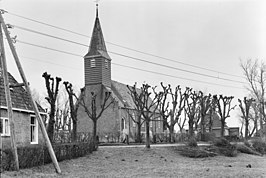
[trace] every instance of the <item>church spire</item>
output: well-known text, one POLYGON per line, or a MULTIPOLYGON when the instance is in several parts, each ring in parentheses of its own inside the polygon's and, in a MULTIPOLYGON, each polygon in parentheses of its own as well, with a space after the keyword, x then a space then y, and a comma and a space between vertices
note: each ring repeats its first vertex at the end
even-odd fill
POLYGON ((85 82, 85 86, 95 86, 100 84, 102 86, 109 88, 111 88, 111 59, 108 54, 107 51, 104 39, 103 34, 100 23, 98 11, 98 2, 96 5, 96 16, 92 34, 91 36, 90 45, 88 52, 84 57, 84 66, 85 82))
POLYGON ((96 3, 96 18, 98 18, 98 3, 96 3))
POLYGON ((110 60, 112 60, 111 59, 108 54, 107 51, 104 39, 103 34, 101 27, 100 22, 98 15, 98 2, 96 5, 96 16, 93 31, 91 38, 89 51, 88 52, 85 56, 85 58, 92 56, 101 56, 106 58, 110 60))

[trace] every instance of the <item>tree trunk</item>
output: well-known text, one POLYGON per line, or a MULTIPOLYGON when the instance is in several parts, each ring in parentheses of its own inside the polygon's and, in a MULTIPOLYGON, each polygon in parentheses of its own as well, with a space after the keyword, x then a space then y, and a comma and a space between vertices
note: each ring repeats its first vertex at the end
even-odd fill
POLYGON ((76 142, 77 140, 77 121, 75 120, 73 120, 73 124, 72 137, 72 142, 76 142))
POLYGON ((193 126, 193 121, 189 120, 189 136, 191 139, 194 135, 193 126))
POLYGON ((205 118, 202 114, 201 117, 201 141, 205 141, 206 128, 205 125, 205 118))
POLYGON ((210 116, 209 127, 209 133, 213 132, 212 131, 212 127, 213 123, 212 116, 210 116))
POLYGON ((171 124, 169 128, 169 142, 171 143, 175 142, 174 133, 174 125, 171 124))
POLYGON ((263 117, 261 109, 260 110, 260 115, 259 113, 260 117, 260 128, 262 131, 263 127, 263 117))
POLYGON ((221 120, 221 137, 224 137, 224 130, 225 124, 225 120, 221 120))
POLYGON ((49 117, 50 117, 49 120, 47 128, 47 133, 50 140, 50 142, 52 142, 53 144, 54 139, 53 141, 54 132, 55 116, 55 107, 53 106, 51 106, 51 109, 49 117))
POLYGON ((254 121, 255 134, 256 133, 258 133, 258 128, 257 117, 255 116, 256 117, 254 121))
POLYGON ((149 125, 149 121, 146 121, 146 148, 150 148, 150 135, 149 130, 150 132, 149 125))
POLYGON ((248 131, 249 122, 246 117, 245 124, 245 139, 248 139, 249 136, 248 131))
POLYGON ((141 122, 137 123, 137 143, 141 143, 142 142, 141 135, 141 123, 139 123, 141 122))
POLYGON ((97 133, 96 135, 97 131, 97 120, 93 120, 93 148, 94 146, 93 150, 96 150, 98 146, 97 133))

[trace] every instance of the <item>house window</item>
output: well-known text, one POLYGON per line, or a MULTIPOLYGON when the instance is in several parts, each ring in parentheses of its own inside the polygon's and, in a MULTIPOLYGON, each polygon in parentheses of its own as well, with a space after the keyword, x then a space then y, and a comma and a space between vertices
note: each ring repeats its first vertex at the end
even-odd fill
POLYGON ((38 127, 36 117, 32 116, 30 118, 30 134, 31 144, 38 144, 38 127))
POLYGON ((105 68, 108 69, 108 61, 109 60, 105 59, 105 68))
POLYGON ((90 65, 92 68, 96 67, 96 63, 95 59, 91 59, 90 61, 90 65))
POLYGON ((10 130, 9 119, 7 118, 0 118, 0 130, 1 136, 10 136, 10 130))

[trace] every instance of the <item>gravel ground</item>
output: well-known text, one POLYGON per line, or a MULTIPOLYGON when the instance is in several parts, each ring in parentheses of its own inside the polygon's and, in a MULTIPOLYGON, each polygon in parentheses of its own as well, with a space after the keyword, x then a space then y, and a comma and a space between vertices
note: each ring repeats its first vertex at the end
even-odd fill
POLYGON ((240 154, 236 157, 231 158, 231 157, 218 156, 209 158, 196 158, 198 159, 184 157, 178 154, 175 147, 154 147, 149 150, 142 147, 133 148, 119 147, 100 147, 99 150, 87 156, 80 158, 71 160, 67 160, 59 163, 62 173, 61 175, 56 174, 53 165, 50 164, 30 169, 24 169, 18 172, 4 172, 0 178, 13 177, 91 177, 195 177, 216 177, 214 178, 223 177, 266 177, 266 156, 263 157, 245 154, 240 154), (251 168, 245 167, 250 164, 251 168))

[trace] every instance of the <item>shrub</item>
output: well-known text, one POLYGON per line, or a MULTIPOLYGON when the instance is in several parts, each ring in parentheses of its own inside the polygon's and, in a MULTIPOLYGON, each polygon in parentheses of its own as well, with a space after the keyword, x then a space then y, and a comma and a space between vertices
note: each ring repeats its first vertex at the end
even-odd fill
POLYGON ((225 147, 218 147, 219 153, 225 156, 232 157, 238 156, 237 155, 237 150, 235 145, 228 145, 225 147))
POLYGON ((257 155, 262 155, 260 153, 254 150, 250 147, 245 144, 244 145, 240 144, 239 144, 236 146, 237 150, 238 151, 242 153, 250 154, 257 155))
POLYGON ((215 139, 213 144, 215 144, 213 145, 219 147, 223 147, 230 146, 231 145, 229 141, 227 139, 223 138, 218 138, 220 139, 215 139))
MULTIPOLYGON (((46 146, 34 145, 35 146, 31 145, 32 146, 24 147, 18 147, 17 150, 19 160, 19 164, 20 168, 27 168, 31 167, 38 166, 52 162, 47 148, 46 146)), ((91 142, 87 143, 75 143, 59 144, 53 145, 53 148, 58 161, 80 157, 92 152, 93 148, 93 144, 91 142)), ((2 166, 3 170, 14 170, 13 155, 11 151, 11 149, 5 149, 4 151, 3 149, 2 166)))
POLYGON ((215 134, 215 133, 210 132, 212 133, 207 132, 206 134, 205 132, 205 141, 214 141, 216 139, 215 134))
POLYGON ((186 147, 182 147, 178 148, 179 153, 183 156, 193 158, 197 158, 212 157, 217 155, 216 153, 205 150, 198 147, 192 147, 184 146, 186 147))
POLYGON ((214 140, 214 146, 215 147, 211 148, 214 152, 221 154, 225 156, 233 157, 237 156, 237 150, 235 145, 231 145, 229 141, 228 140, 224 138, 222 138, 214 140))
POLYGON ((244 145, 250 148, 252 147, 251 143, 247 140, 245 140, 244 143, 244 145))
POLYGON ((14 167, 14 165, 12 161, 13 160, 13 156, 11 150, 12 149, 6 149, 2 151, 2 155, 1 164, 2 170, 11 170, 10 167, 14 167))
POLYGON ((238 136, 236 135, 233 135, 229 136, 225 136, 225 138, 229 141, 239 141, 240 140, 238 136))
POLYGON ((266 152, 266 141, 264 141, 264 140, 260 138, 260 139, 253 140, 252 143, 253 148, 258 152, 262 154, 265 154, 266 152))
POLYGON ((189 139, 187 143, 187 146, 192 147, 197 147, 198 146, 197 143, 196 139, 193 137, 189 139))

